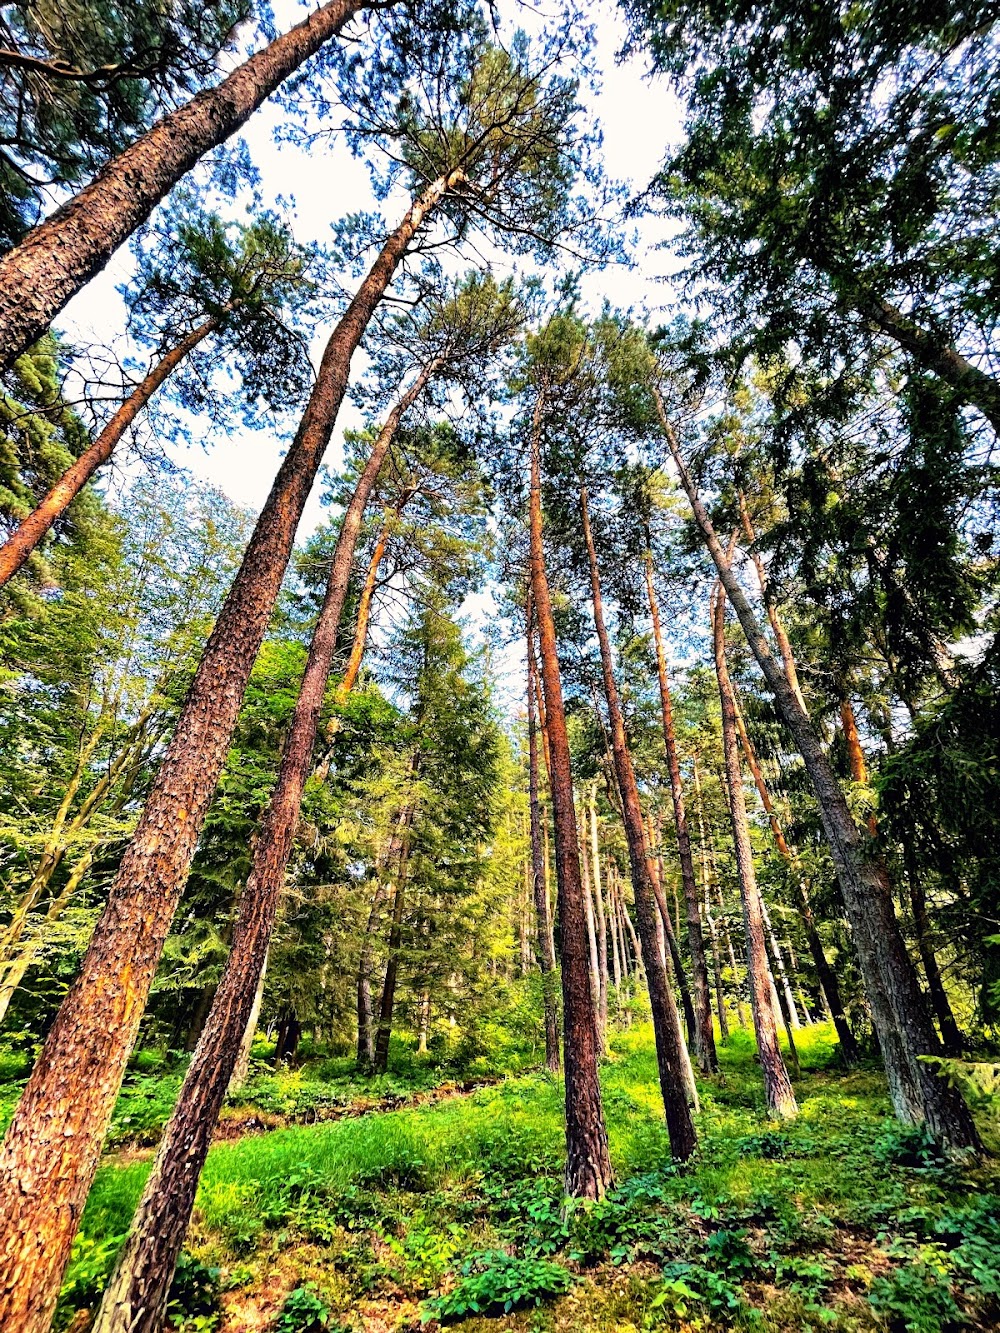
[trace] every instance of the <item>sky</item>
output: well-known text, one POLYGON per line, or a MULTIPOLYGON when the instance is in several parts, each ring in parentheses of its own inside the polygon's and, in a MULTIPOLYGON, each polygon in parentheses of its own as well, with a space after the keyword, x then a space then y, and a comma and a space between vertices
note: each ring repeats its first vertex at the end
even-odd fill
MULTIPOLYGON (((666 147, 680 137, 679 102, 665 81, 647 79, 641 59, 619 64, 615 58, 625 39, 624 25, 615 5, 604 0, 590 11, 598 35, 593 65, 600 91, 581 88, 581 98, 603 131, 603 159, 609 176, 628 183, 633 194, 642 190, 658 168, 666 147)), ((261 188, 265 205, 279 203, 300 242, 327 240, 331 222, 350 213, 382 209, 389 223, 401 213, 401 200, 392 197, 382 206, 373 197, 366 165, 352 156, 342 139, 332 138, 323 146, 306 149, 273 138, 281 113, 271 101, 253 116, 241 134, 262 177, 261 188)), ((275 431, 238 429, 229 435, 192 423, 195 444, 166 444, 167 455, 197 478, 220 489, 238 505, 256 513, 262 506, 279 463, 282 445, 275 431)), ((656 247, 668 234, 666 222, 649 218, 639 226, 634 267, 617 266, 585 275, 580 286, 584 301, 597 310, 606 296, 618 308, 633 307, 655 315, 676 298, 672 287, 661 278, 670 267, 670 258, 656 247)), ((133 261, 127 245, 67 307, 58 324, 76 345, 105 345, 115 329, 112 345, 119 358, 136 353, 125 335, 127 311, 117 288, 130 274, 133 261)), ((343 431, 362 424, 356 408, 345 401, 325 462, 336 470, 341 459, 343 431)), ((316 485, 297 534, 300 542, 318 525, 323 514, 316 485)), ((300 19, 304 8, 295 0, 279 0, 274 9, 282 30, 300 19)), ((473 625, 492 613, 489 593, 472 599, 463 610, 473 625)), ((508 0, 500 6, 505 17, 542 12, 536 5, 519 10, 508 0)), ((316 363, 330 328, 319 325, 311 349, 316 363)), ((134 472, 137 462, 126 455, 117 467, 118 481, 134 472)), ((502 675, 517 672, 517 658, 496 664, 502 675)), ((363 354, 354 359, 355 373, 364 366, 363 354)))

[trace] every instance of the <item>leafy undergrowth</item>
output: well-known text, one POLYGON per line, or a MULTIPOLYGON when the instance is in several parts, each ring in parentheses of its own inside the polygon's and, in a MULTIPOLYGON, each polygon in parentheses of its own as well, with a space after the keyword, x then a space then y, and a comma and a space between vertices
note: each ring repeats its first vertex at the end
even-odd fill
MULTIPOLYGON (((254 1059, 247 1082, 226 1100, 216 1137, 224 1139, 293 1125, 312 1124, 420 1102, 429 1094, 447 1095, 493 1080, 476 1067, 432 1063, 394 1045, 391 1073, 367 1078, 359 1073, 353 1057, 313 1058, 294 1069, 274 1069, 267 1058, 254 1059)), ((155 1146, 171 1113, 184 1077, 186 1058, 167 1059, 150 1050, 139 1052, 125 1079, 105 1143, 107 1151, 155 1146)), ((0 1132, 7 1126, 28 1071, 27 1060, 0 1052, 0 1132)), ((255 1049, 264 1057, 269 1049, 263 1045, 255 1049)))
MULTIPOLYGON (((538 1072, 437 1104, 266 1134, 216 1146, 209 1157, 171 1311, 172 1326, 182 1330, 387 1333, 462 1320, 463 1331, 708 1329, 941 1331, 995 1328, 1000 1315, 1000 1178, 992 1164, 969 1168, 942 1160, 922 1135, 892 1122, 882 1080, 875 1071, 844 1074, 833 1067, 829 1032, 813 1028, 802 1034, 804 1074, 796 1087, 802 1114, 792 1123, 767 1122, 750 1040, 738 1032, 722 1052, 723 1075, 703 1083, 699 1155, 683 1170, 668 1162, 650 1033, 642 1029, 616 1039, 602 1077, 617 1187, 601 1204, 568 1206, 561 1189, 561 1083, 538 1072)), ((87 1207, 61 1306, 62 1324, 98 1297, 149 1167, 141 1162, 102 1168, 87 1207)))

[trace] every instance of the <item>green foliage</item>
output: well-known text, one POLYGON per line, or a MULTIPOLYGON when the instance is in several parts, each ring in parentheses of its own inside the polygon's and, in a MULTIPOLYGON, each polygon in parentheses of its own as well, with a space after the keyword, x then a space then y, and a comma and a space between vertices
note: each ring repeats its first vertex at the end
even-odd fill
POLYGON ((501 1312, 506 1313, 523 1306, 537 1306, 568 1291, 573 1281, 565 1268, 546 1259, 513 1257, 502 1251, 486 1251, 469 1257, 462 1266, 460 1280, 451 1292, 425 1301, 422 1308, 422 1320, 435 1318, 445 1322, 475 1314, 501 1312))
POLYGON ((318 1333, 322 1330, 329 1330, 339 1326, 331 1324, 330 1311, 311 1286, 306 1285, 295 1288, 286 1299, 281 1312, 273 1326, 275 1333, 318 1333))
POLYGON ((183 1333, 214 1333, 220 1322, 219 1290, 220 1270, 216 1267, 210 1267, 183 1251, 179 1257, 170 1289, 166 1313, 167 1324, 183 1333))

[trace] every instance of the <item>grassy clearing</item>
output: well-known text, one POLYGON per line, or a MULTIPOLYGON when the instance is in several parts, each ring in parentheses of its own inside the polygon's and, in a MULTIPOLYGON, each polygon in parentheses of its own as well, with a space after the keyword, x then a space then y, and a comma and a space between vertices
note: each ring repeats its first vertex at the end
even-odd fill
MULTIPOLYGON (((877 1072, 842 1073, 832 1068, 831 1034, 821 1027, 802 1033, 804 1074, 796 1087, 803 1113, 791 1125, 767 1122, 751 1042, 738 1032, 722 1052, 723 1076, 703 1084, 699 1157, 680 1173, 668 1161, 650 1032, 643 1028, 618 1038, 603 1075, 617 1190, 600 1205, 567 1208, 561 1189, 561 1084, 542 1073, 523 1075, 456 1100, 327 1124, 285 1129, 213 1147, 205 1173, 171 1318, 188 1333, 214 1329, 365 1330, 413 1329, 462 1318, 466 1329, 621 1329, 910 1330, 914 1333, 995 1326, 1000 1315, 1000 1179, 991 1165, 968 1172, 940 1160, 921 1135, 895 1125, 877 1072)), ((62 1321, 95 1301, 142 1187, 148 1163, 102 1167, 90 1198, 64 1294, 62 1321)))

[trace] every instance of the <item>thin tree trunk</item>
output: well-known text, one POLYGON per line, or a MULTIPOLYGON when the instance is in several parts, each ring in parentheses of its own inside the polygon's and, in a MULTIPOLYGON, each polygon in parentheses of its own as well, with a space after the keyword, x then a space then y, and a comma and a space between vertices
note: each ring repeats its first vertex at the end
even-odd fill
POLYGON ((377 1029, 375 1035, 373 1069, 376 1074, 387 1073, 389 1051, 401 948, 408 856, 408 842, 403 849, 395 889, 392 919, 388 947, 388 956, 382 991, 377 1029))
POLYGON ((787 1010, 788 1021, 793 1029, 799 1030, 801 1025, 789 977, 786 969, 784 957, 774 931, 770 913, 766 903, 762 895, 761 899, 762 913, 772 955, 780 982, 787 1010))
POLYGON ((688 1038, 692 1047, 695 1045, 697 1026, 690 990, 687 985, 681 956, 659 875, 659 866, 654 861, 651 865, 651 875, 656 903, 672 964, 674 976, 681 998, 688 1038))
POLYGON ((699 1066, 703 1073, 717 1072, 718 1067, 711 1013, 709 982, 699 904, 699 895, 694 870, 673 717, 666 660, 657 601, 654 587, 651 550, 647 549, 644 563, 647 594, 653 629, 661 707, 661 720, 670 784, 688 930, 688 943, 693 986, 693 1000, 697 1027, 695 1047, 699 1066))
POLYGON ((72 296, 106 265, 114 252, 150 215, 155 207, 205 153, 228 140, 284 81, 339 32, 363 6, 348 0, 331 0, 237 68, 216 87, 205 90, 163 118, 109 164, 88 185, 32 231, 0 261, 0 368, 6 368, 44 333, 72 296))
POLYGON ((4 586, 22 566, 57 519, 62 515, 100 466, 108 460, 129 427, 156 391, 190 352, 222 323, 222 315, 213 315, 190 333, 163 357, 118 409, 93 442, 63 474, 33 511, 20 524, 0 548, 0 587, 4 586))
MULTIPOLYGON (((41 941, 32 940, 23 946, 5 970, 0 988, 0 1027, 2 1025, 14 996, 22 981, 38 955, 41 941)), ((60 917, 73 898, 94 859, 94 850, 90 849, 84 854, 73 867, 64 886, 52 900, 45 912, 45 921, 50 923, 60 917)))
POLYGON ((365 580, 359 598, 354 637, 350 656, 337 691, 338 699, 344 700, 353 689, 365 654, 372 601, 377 580, 378 572, 386 550, 390 529, 390 517, 398 518, 401 511, 399 507, 386 516, 373 550, 365 580))
POLYGON ((597 787, 596 779, 590 790, 589 813, 594 893, 597 921, 599 976, 599 1014, 602 1044, 606 1039, 608 1016, 608 957, 607 926, 601 877, 600 855, 596 809, 597 787))
POLYGON ((726 1011, 722 971, 722 960, 718 933, 712 912, 709 886, 706 880, 703 886, 704 890, 704 912, 709 931, 712 951, 716 1004, 719 1021, 721 1042, 725 1047, 729 1038, 728 1016, 726 1011))
POLYGON ((261 969, 249 1017, 245 1027, 229 1084, 228 1092, 229 1096, 239 1091, 247 1081, 254 1039, 262 1007, 268 958, 266 953, 261 969))
POLYGON ((743 787, 733 692, 726 663, 724 597, 721 584, 717 584, 712 599, 713 639, 721 707, 723 749, 727 792, 743 909, 752 1013, 768 1108, 773 1115, 783 1118, 795 1117, 798 1110, 794 1094, 779 1048, 771 995, 773 983, 767 961, 762 905, 756 882, 743 787))
POLYGON ((620 994, 623 976, 622 955, 619 943, 619 922, 614 900, 612 880, 609 873, 608 878, 608 909, 607 913, 611 931, 613 977, 617 1000, 620 1009, 620 994))
POLYGON ((801 868, 797 852, 787 842, 748 733, 742 713, 737 701, 736 718, 744 755, 769 822, 772 834, 779 853, 791 868, 797 892, 798 908, 819 982, 837 1032, 843 1061, 849 1067, 855 1067, 860 1060, 860 1050, 847 1019, 836 974, 827 959, 811 907, 808 890, 801 868))
POLYGON ((931 927, 924 889, 911 845, 907 844, 904 851, 916 940, 928 985, 928 991, 937 1019, 944 1051, 949 1056, 956 1057, 962 1054, 964 1043, 947 995, 931 939, 931 927))
MULTIPOLYGON (((312 394, 203 655, 168 748, 73 987, 64 1000, 8 1130, 0 1158, 0 1214, 12 1220, 0 1243, 0 1325, 14 1333, 43 1333, 50 1320, 63 1271, 159 958, 233 733, 246 685, 289 559, 296 530, 346 389, 351 357, 397 267, 422 223, 460 176, 456 173, 433 183, 413 205, 386 244, 328 342, 312 394)), ((260 951, 241 1023, 246 1021, 264 951, 260 951)))
POLYGON ((872 860, 810 718, 802 710, 779 663, 775 659, 717 537, 708 514, 685 467, 675 435, 656 394, 666 438, 701 532, 757 661, 773 693, 781 716, 789 727, 810 777, 852 930, 885 1063, 893 1106, 900 1119, 916 1123, 926 1122, 935 1139, 953 1148, 982 1148, 974 1122, 959 1092, 920 1056, 935 1054, 936 1036, 896 919, 890 885, 881 866, 872 860))
POLYGON ((677 1010, 657 941, 657 911, 636 779, 628 747, 604 615, 600 579, 589 516, 586 487, 580 490, 581 523, 589 561, 593 613, 600 648, 603 679, 611 732, 612 751, 622 806, 643 959, 651 1006, 661 1088, 672 1154, 677 1160, 687 1160, 698 1142, 684 1091, 684 1044, 677 1010))
POLYGON ((545 857, 542 842, 542 821, 539 794, 538 731, 536 719, 536 701, 537 667, 534 648, 533 612, 529 585, 527 596, 527 637, 528 683, 527 693, 529 760, 529 805, 532 877, 537 928, 537 953, 542 982, 546 1060, 546 1068, 558 1074, 560 1067, 556 962, 549 919, 549 905, 545 857))
POLYGON ((578 842, 580 853, 582 881, 588 942, 592 997, 594 1002, 594 1019, 599 1051, 604 1054, 604 1038, 600 1023, 599 1002, 600 983, 599 978, 599 964, 596 925, 590 874, 585 804, 583 813, 579 819, 578 842))
POLYGON ((550 786, 554 816, 563 992, 566 1129, 567 1151, 566 1190, 573 1197, 600 1198, 613 1184, 598 1069, 598 1055, 587 954, 586 925, 578 850, 571 766, 552 608, 545 565, 542 524, 540 464, 541 431, 547 399, 544 380, 537 393, 531 430, 530 547, 531 586, 540 642, 542 679, 550 754, 550 786))
MULTIPOLYGON (((405 802, 397 817, 394 830, 384 854, 376 866, 377 880, 359 958, 357 978, 357 1063, 362 1070, 371 1071, 375 1061, 373 1011, 371 983, 374 947, 385 902, 389 894, 391 882, 385 871, 396 865, 402 856, 405 840, 413 815, 413 803, 405 802)), ((416 752, 411 765, 411 775, 416 775, 418 760, 416 752)))

